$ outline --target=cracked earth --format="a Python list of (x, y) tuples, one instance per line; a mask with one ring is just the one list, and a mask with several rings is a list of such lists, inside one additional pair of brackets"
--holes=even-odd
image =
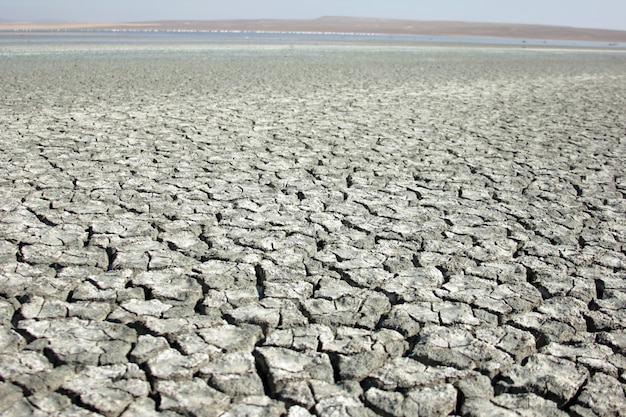
[(48, 54), (45, 45), (0, 53), (0, 195), (0, 416), (290, 416), (626, 416), (626, 55), (622, 53), (484, 48), (339, 46), (169, 48), (81, 50), (79, 46)]

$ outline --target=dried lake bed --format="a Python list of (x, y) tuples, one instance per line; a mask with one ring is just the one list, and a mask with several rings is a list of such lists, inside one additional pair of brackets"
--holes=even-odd
[(1, 416), (422, 416), (619, 416), (626, 408), (626, 52), (617, 50), (360, 42), (184, 42), (163, 37), (148, 41), (82, 38), (50, 41), (50, 34), (40, 36), (5, 35), (0, 43), (0, 400)]

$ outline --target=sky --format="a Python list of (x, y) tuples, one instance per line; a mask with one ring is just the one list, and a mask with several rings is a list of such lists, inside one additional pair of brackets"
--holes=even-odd
[(261, 19), (269, 18), (282, 19), (306, 19), (324, 16), (344, 16), (482, 22), (524, 23), (626, 30), (626, 0), (421, 0), (100, 0), (0, 0), (0, 21), (66, 21), (99, 22), (167, 20)]

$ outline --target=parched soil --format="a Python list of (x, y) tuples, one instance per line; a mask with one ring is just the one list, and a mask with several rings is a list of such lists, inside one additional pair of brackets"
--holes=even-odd
[(489, 48), (310, 45), (68, 45), (61, 47), (26, 45), (0, 50), (0, 411), (3, 416), (351, 416), (484, 415), (618, 416), (626, 411), (626, 72), (626, 53)]

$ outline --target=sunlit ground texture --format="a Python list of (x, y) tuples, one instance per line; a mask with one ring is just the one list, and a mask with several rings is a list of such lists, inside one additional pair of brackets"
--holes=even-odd
[(5, 416), (418, 416), (619, 416), (626, 410), (626, 53), (618, 51), (360, 43), (213, 43), (139, 42), (121, 37), (119, 42), (12, 42), (0, 50), (0, 415)]

